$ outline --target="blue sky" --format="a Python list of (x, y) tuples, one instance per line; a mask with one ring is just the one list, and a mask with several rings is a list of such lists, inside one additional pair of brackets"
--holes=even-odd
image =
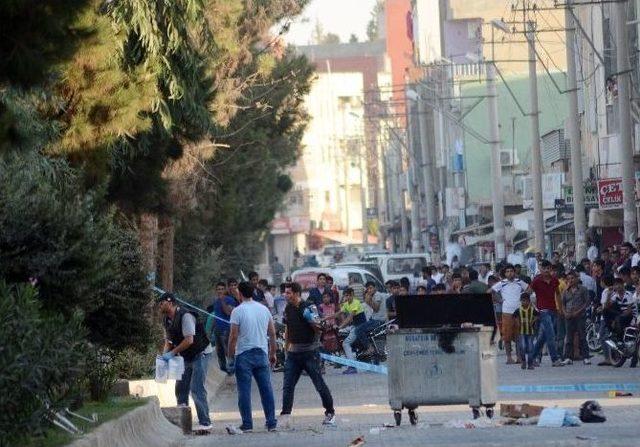
[(343, 42), (347, 41), (352, 33), (356, 34), (361, 41), (366, 40), (366, 26), (376, 0), (312, 0), (298, 19), (292, 23), (290, 30), (285, 37), (286, 41), (293, 44), (301, 45), (310, 44), (311, 33), (318, 19), (321, 23), (324, 31), (338, 34)]

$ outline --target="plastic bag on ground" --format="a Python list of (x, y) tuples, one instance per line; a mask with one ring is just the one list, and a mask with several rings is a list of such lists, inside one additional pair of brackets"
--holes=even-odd
[(155, 363), (155, 381), (159, 383), (166, 383), (168, 378), (169, 368), (168, 363), (159, 356), (157, 356)]
[(567, 410), (562, 408), (545, 408), (540, 414), (537, 426), (540, 427), (562, 427), (564, 424), (565, 417), (567, 413)]

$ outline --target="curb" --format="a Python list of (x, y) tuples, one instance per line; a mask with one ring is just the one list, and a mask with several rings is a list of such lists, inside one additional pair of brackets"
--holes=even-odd
[[(133, 380), (128, 382), (128, 395), (140, 397), (150, 397), (154, 396), (158, 398), (160, 407), (172, 407), (176, 406), (175, 389), (175, 380), (169, 380), (165, 383), (161, 384), (152, 379), (146, 380)], [(209, 367), (205, 384), (208, 394), (209, 403), (211, 403), (224, 383), (227, 377), (226, 373), (220, 371), (216, 363), (212, 360)], [(190, 405), (192, 408), (192, 413), (195, 414), (195, 406), (190, 398)]]
[(82, 438), (71, 443), (68, 447), (136, 447), (140, 446), (175, 447), (179, 445), (183, 437), (181, 430), (169, 422), (163, 415), (160, 409), (159, 400), (153, 396), (148, 403), (129, 412), (117, 419), (106, 422)]

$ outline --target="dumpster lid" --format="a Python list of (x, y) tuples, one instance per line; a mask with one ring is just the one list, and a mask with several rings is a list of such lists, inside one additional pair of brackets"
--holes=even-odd
[(463, 323), (470, 323), (477, 325), (496, 327), (495, 314), (491, 294), (443, 294), (422, 296), (412, 295), (395, 297), (395, 307), (397, 315), (397, 322), (400, 329), (442, 328), (447, 326), (458, 331)]

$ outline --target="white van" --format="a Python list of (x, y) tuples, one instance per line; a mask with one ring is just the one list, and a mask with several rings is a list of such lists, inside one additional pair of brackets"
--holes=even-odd
[(380, 267), (385, 284), (389, 280), (399, 281), (401, 278), (406, 277), (410, 280), (411, 285), (415, 287), (417, 280), (421, 275), (422, 268), (430, 264), (431, 258), (429, 253), (409, 253), (405, 254), (380, 254), (372, 255), (363, 260), (367, 261), (370, 259), (376, 261)]

